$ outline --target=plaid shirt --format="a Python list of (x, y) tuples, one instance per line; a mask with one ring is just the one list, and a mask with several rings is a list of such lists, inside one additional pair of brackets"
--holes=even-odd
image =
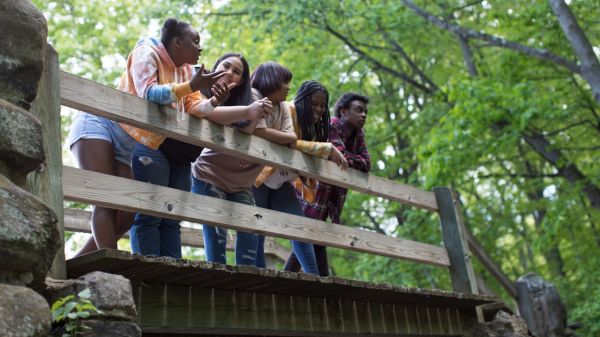
[[(365, 172), (369, 172), (371, 168), (370, 156), (365, 142), (364, 129), (355, 130), (342, 124), (338, 118), (332, 117), (330, 123), (330, 137), (329, 141), (344, 155), (350, 167)], [(329, 215), (333, 223), (340, 223), (340, 216), (346, 197), (347, 189), (320, 182), (318, 182), (316, 188), (316, 195), (314, 204), (303, 203), (303, 208), (305, 215), (312, 218), (325, 221)]]

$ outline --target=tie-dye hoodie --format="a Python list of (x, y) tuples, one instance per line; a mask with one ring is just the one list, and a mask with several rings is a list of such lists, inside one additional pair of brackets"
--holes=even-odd
[[(142, 38), (136, 45), (127, 60), (127, 68), (121, 78), (118, 88), (120, 90), (156, 103), (168, 105), (180, 112), (194, 112), (196, 117), (203, 117), (201, 105), (203, 98), (199, 91), (192, 92), (189, 82), (193, 78), (194, 71), (191, 65), (185, 64), (180, 67), (176, 67), (163, 44), (156, 38)], [(145, 130), (121, 123), (122, 128), (137, 141), (153, 149), (157, 149), (165, 139), (164, 135), (158, 134)]]

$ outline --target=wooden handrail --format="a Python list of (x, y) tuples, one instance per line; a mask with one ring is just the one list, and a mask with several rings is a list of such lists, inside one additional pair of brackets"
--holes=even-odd
[(73, 108), (166, 135), (172, 138), (196, 145), (206, 147), (253, 161), (297, 173), (339, 186), (432, 211), (439, 210), (433, 193), (364, 173), (353, 168), (344, 173), (331, 161), (306, 155), (300, 151), (269, 142), (262, 138), (237, 132), (233, 128), (221, 126), (204, 119), (191, 118), (181, 121), (177, 121), (175, 109), (162, 108), (155, 104), (129, 94), (99, 84), (65, 72), (61, 72), (60, 81), (61, 104)]
[(474, 236), (471, 232), (467, 230), (466, 233), (470, 251), (474, 253), (473, 254), (480, 262), (484, 267), (499, 283), (512, 298), (516, 300), (517, 298), (517, 293), (515, 285), (502, 270), (500, 266), (494, 262), (492, 258), (488, 254), (480, 243)]
[[(434, 193), (374, 176), (352, 169), (344, 173), (330, 161), (310, 156), (298, 151), (269, 142), (259, 137), (247, 135), (203, 119), (189, 118), (178, 122), (176, 111), (65, 72), (60, 73), (60, 104), (159, 133), (195, 145), (212, 148), (218, 151), (282, 169), (346, 188), (435, 212), (441, 212)], [(258, 208), (257, 215), (267, 214), (272, 228), (263, 228), (264, 220), (257, 223), (249, 216), (249, 224), (240, 224), (234, 219), (228, 219), (215, 215), (194, 214), (190, 220), (183, 214), (170, 211), (165, 208), (157, 210), (148, 204), (143, 207), (129, 203), (116, 204), (112, 200), (80, 190), (68, 195), (65, 184), (65, 198), (122, 209), (143, 211), (147, 213), (197, 222), (213, 223), (225, 227), (299, 240), (446, 267), (450, 266), (449, 253), (445, 248), (379, 235), (384, 238), (371, 237), (378, 234), (338, 226), (334, 226), (335, 239), (331, 240), (331, 233), (326, 232), (334, 225), (299, 217), (277, 215), (279, 213)], [(96, 179), (105, 180), (98, 176), (80, 173), (65, 167), (65, 178), (77, 176), (76, 180), (92, 182)], [(468, 240), (470, 248), (476, 250), (475, 254), (496, 278), (499, 274), (497, 268), (490, 269), (488, 256), (477, 249), (472, 240)], [(504, 277), (500, 281), (511, 296), (514, 292)], [(464, 250), (467, 261), (469, 255), (466, 247), (452, 248), (460, 256)], [(472, 274), (472, 267), (457, 272), (466, 280), (467, 270)], [(222, 207), (234, 207), (225, 201), (214, 201)], [(292, 232), (299, 226), (307, 226), (306, 231)], [(171, 203), (187, 203), (175, 198), (169, 198)], [(472, 277), (468, 277), (469, 282), (452, 282), (473, 284)], [(110, 186), (114, 186), (115, 181), (106, 181)], [(147, 191), (148, 187), (139, 186), (141, 190)], [(276, 221), (286, 225), (277, 227)], [(129, 198), (132, 203), (137, 198)], [(191, 198), (180, 195), (184, 199)], [(468, 291), (468, 287), (460, 291)], [(462, 257), (454, 262), (460, 262)]]
[[(91, 212), (84, 210), (69, 208), (64, 208), (64, 216), (65, 230), (73, 232), (87, 233), (91, 233), (91, 228), (90, 224)], [(183, 226), (181, 226), (181, 241), (183, 246), (204, 248), (202, 230), (200, 229)], [(270, 237), (265, 237), (265, 254), (274, 256), (282, 261), (286, 261), (290, 253), (287, 249), (277, 243)], [(231, 241), (228, 237), (227, 246), (227, 250), (233, 250), (234, 248), (233, 242), (235, 242), (235, 234), (231, 235)], [(125, 236), (128, 237), (127, 233)]]
[(160, 186), (85, 170), (63, 166), (63, 191), (65, 199), (89, 203), (106, 207), (130, 211), (138, 211), (151, 215), (171, 218), (198, 223), (205, 223), (248, 232), (297, 240), (418, 262), (438, 266), (449, 267), (449, 260), (447, 250), (441, 247), (394, 237), (288, 214), (196, 194)]

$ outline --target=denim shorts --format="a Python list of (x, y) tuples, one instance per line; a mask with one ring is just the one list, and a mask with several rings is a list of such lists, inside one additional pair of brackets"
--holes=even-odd
[(70, 149), (79, 139), (99, 139), (107, 141), (113, 145), (115, 153), (115, 159), (131, 167), (131, 157), (134, 146), (137, 144), (137, 141), (124, 131), (117, 122), (112, 121), (108, 119), (84, 112), (80, 112), (74, 120), (70, 127), (69, 135), (67, 139), (67, 143)]

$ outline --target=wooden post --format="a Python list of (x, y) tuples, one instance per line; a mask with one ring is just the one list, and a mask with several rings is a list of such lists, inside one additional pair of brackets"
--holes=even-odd
[(61, 246), (55, 256), (51, 270), (52, 278), (66, 279), (66, 269), (64, 249), (64, 227), (62, 181), (62, 149), (61, 145), (60, 88), (59, 77), (60, 73), (58, 55), (52, 46), (48, 45), (46, 51), (45, 64), (36, 99), (32, 103), (31, 112), (39, 119), (42, 125), (44, 147), (46, 159), (37, 169), (29, 174), (27, 178), (27, 189), (53, 209), (58, 219), (58, 229), (60, 233)]
[(458, 292), (478, 294), (477, 284), (472, 265), (471, 256), (468, 247), (468, 243), (466, 233), (462, 219), (461, 214), (458, 197), (449, 187), (435, 187), (434, 191), (439, 208), (440, 220), (444, 245), (447, 250), (450, 262), (450, 273), (454, 292)]

